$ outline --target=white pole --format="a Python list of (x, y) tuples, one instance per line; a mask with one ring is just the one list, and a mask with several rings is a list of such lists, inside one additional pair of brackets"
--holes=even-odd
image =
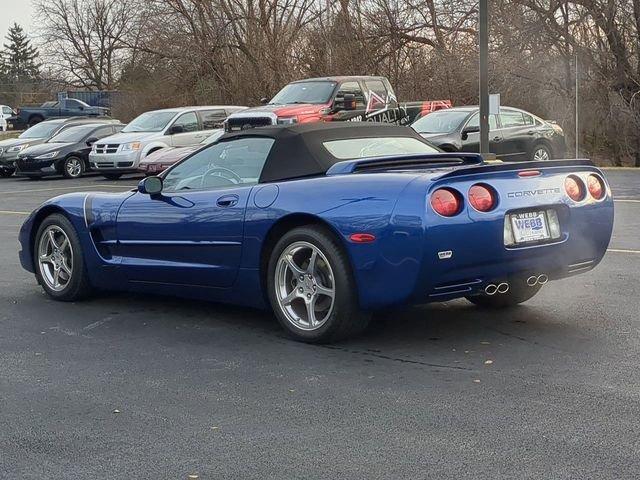
[(579, 155), (579, 100), (578, 89), (579, 85), (578, 76), (579, 71), (578, 68), (578, 55), (576, 51), (575, 64), (575, 158), (577, 159)]

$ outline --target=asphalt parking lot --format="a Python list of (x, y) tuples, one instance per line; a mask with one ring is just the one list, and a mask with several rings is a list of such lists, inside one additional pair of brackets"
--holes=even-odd
[(288, 340), (269, 313), (207, 303), (125, 294), (105, 294), (85, 302), (68, 304), (49, 301), (30, 274), (19, 267), (17, 233), (25, 214), (48, 198), (68, 191), (124, 189), (137, 183), (132, 178), (111, 182), (93, 176), (76, 181), (0, 179), (0, 478), (39, 479), (186, 479), (188, 474), (198, 474), (200, 479), (243, 478), (319, 478), (364, 479), (388, 478), (637, 479), (640, 463), (640, 171), (607, 170), (617, 200), (614, 235), (606, 258), (593, 272), (547, 285), (537, 297), (512, 311), (487, 313), (462, 300), (379, 315), (363, 338), (331, 346), (310, 346)]

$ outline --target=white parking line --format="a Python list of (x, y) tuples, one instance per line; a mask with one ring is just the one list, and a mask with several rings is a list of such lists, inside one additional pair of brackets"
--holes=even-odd
[(12, 211), (10, 211), (0, 210), (0, 214), (17, 215), (29, 215), (30, 212)]
[(640, 200), (636, 199), (614, 199), (614, 203), (640, 203)]
[(628, 249), (618, 249), (610, 248), (606, 250), (608, 251), (607, 252), (619, 253), (623, 253), (640, 254), (640, 250)]
[(31, 193), (51, 191), (70, 190), (74, 189), (81, 190), (91, 188), (116, 188), (120, 189), (124, 191), (129, 190), (136, 186), (130, 185), (112, 185), (98, 184), (96, 185), (89, 185), (73, 187), (56, 187), (41, 189), (19, 190), (9, 190), (11, 191), (0, 192), (0, 195), (13, 194)]

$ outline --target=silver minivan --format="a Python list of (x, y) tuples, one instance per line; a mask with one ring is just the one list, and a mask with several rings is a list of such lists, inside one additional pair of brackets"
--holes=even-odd
[(122, 174), (136, 172), (140, 161), (150, 153), (166, 147), (182, 147), (196, 145), (219, 128), (230, 114), (247, 108), (240, 106), (199, 106), (174, 108), (146, 112), (137, 117), (117, 134), (100, 140), (94, 144), (89, 159), (93, 169), (109, 179), (118, 179)]

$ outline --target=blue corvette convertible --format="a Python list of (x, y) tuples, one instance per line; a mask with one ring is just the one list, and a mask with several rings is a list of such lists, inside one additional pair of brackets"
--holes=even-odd
[(298, 340), (325, 343), (356, 334), (366, 327), (371, 311), (392, 306), (465, 298), (484, 307), (510, 307), (532, 298), (545, 283), (593, 269), (602, 259), (611, 237), (614, 210), (611, 192), (602, 172), (586, 160), (487, 164), (476, 154), (442, 153), (409, 128), (387, 125), (341, 123), (268, 127), (226, 134), (216, 143), (201, 148), (159, 176), (144, 178), (136, 190), (119, 193), (73, 193), (51, 199), (31, 214), (20, 231), (21, 261), (53, 299), (71, 301), (87, 296), (94, 289), (139, 291), (183, 296), (273, 309), (282, 326)]

